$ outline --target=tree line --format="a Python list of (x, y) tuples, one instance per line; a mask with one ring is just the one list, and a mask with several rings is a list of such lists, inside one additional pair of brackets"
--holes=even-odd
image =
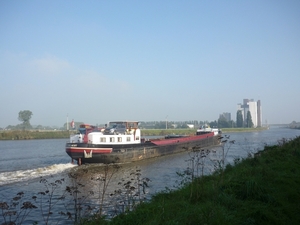
[[(203, 125), (209, 125), (210, 127), (225, 128), (241, 128), (243, 127), (252, 128), (254, 124), (253, 123), (250, 111), (248, 111), (245, 121), (241, 110), (238, 110), (236, 116), (236, 121), (231, 120), (227, 120), (222, 114), (218, 120), (212, 121), (211, 122), (207, 121), (190, 120), (188, 121), (156, 121), (140, 122), (140, 127), (146, 129), (187, 129), (191, 127), (192, 124), (195, 129)], [(16, 130), (29, 130), (33, 129), (32, 125), (30, 124), (30, 120), (34, 114), (29, 110), (24, 110), (19, 112), (18, 116), (18, 120), (23, 122), (15, 126), (10, 125), (5, 129)], [(39, 125), (34, 129), (42, 129), (46, 127)], [(65, 130), (67, 126), (66, 122), (63, 127), (59, 129)]]

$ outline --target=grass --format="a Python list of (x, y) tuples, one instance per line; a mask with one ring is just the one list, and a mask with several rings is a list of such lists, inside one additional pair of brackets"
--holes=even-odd
[(285, 141), (278, 145), (274, 146), (266, 146), (264, 151), (261, 152), (254, 157), (241, 160), (234, 165), (227, 165), (222, 176), (220, 170), (211, 175), (197, 178), (191, 183), (186, 185), (178, 190), (172, 191), (166, 191), (155, 195), (150, 202), (140, 204), (134, 211), (119, 215), (111, 220), (106, 220), (102, 219), (85, 222), (86, 225), (101, 224), (108, 224), (112, 225), (119, 224), (144, 224), (148, 225), (161, 224), (228, 224), (232, 225), (237, 224), (243, 224), (247, 225), (258, 224), (299, 224), (300, 219), (300, 136), (290, 141)]
[[(142, 129), (141, 132), (143, 136), (162, 136), (170, 134), (171, 134), (190, 135), (195, 134), (197, 130), (198, 129)], [(221, 129), (223, 133), (234, 132), (248, 132), (261, 131), (267, 129), (264, 127), (260, 128), (223, 128)]]
[(65, 138), (69, 138), (73, 131), (47, 131), (29, 130), (12, 130), (8, 131), (4, 131), (0, 132), (0, 140), (20, 140), (39, 139), (54, 139)]

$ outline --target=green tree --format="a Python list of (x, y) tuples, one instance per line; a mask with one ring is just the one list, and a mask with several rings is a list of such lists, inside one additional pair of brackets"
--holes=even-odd
[(23, 130), (28, 129), (32, 128), (30, 124), (30, 120), (33, 114), (32, 113), (30, 110), (23, 110), (25, 111), (20, 111), (19, 114), (19, 118), (18, 116), (19, 121), (22, 121), (22, 128), (25, 129)]
[(179, 127), (178, 125), (178, 128), (185, 129), (189, 128), (188, 127), (186, 123), (182, 123)]
[(225, 117), (224, 117), (222, 114), (218, 120), (218, 128), (226, 128), (230, 127), (231, 123), (229, 125), (229, 121), (227, 121)]
[(218, 127), (218, 123), (215, 119), (215, 121), (211, 121), (209, 124), (209, 125), (211, 128)]
[(239, 127), (243, 127), (243, 118), (242, 111), (240, 110), (237, 111), (236, 122), (236, 126)]
[(250, 111), (247, 112), (246, 127), (251, 128), (254, 126), (254, 125), (252, 121), (252, 117)]
[(164, 121), (160, 121), (156, 123), (155, 124), (154, 130), (155, 129), (166, 129), (166, 127), (169, 127), (172, 125), (168, 122), (167, 121), (167, 126), (166, 126), (166, 122)]

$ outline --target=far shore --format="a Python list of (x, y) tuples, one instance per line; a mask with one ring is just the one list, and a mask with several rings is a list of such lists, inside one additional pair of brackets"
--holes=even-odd
[[(20, 140), (43, 139), (67, 139), (73, 134), (77, 132), (73, 130), (66, 131), (56, 130), (45, 131), (41, 130), (43, 131), (37, 130), (7, 130), (3, 131), (0, 131), (0, 140)], [(197, 129), (141, 129), (142, 136), (163, 136), (171, 134), (190, 135), (195, 134)], [(257, 132), (268, 129), (265, 126), (260, 128), (225, 128), (221, 129), (222, 133), (239, 132)]]

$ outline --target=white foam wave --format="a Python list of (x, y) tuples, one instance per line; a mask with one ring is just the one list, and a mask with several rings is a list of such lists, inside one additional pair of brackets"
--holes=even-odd
[(0, 173), (0, 186), (17, 182), (21, 182), (41, 177), (42, 176), (46, 176), (56, 174), (62, 172), (71, 168), (75, 167), (76, 165), (69, 163), (67, 164), (56, 164), (45, 167), (32, 169), (28, 170), (23, 170), (8, 172), (4, 172)]

